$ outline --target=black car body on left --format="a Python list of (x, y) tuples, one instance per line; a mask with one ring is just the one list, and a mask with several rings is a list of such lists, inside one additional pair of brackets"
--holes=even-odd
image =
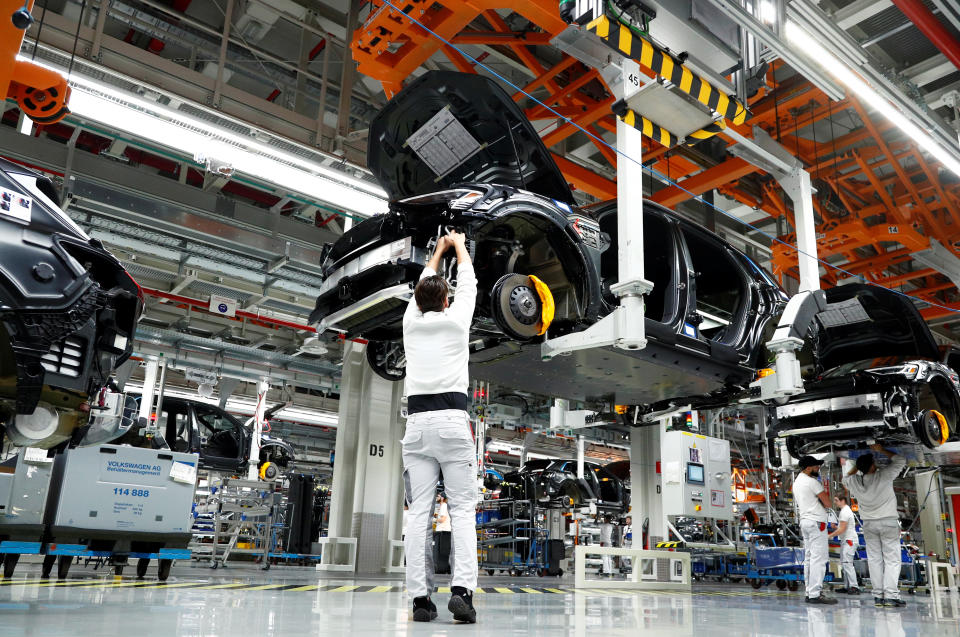
[(960, 375), (948, 363), (958, 361), (941, 351), (918, 310), (909, 297), (875, 285), (851, 284), (826, 290), (827, 310), (819, 314), (809, 339), (813, 354), (814, 372), (805, 383), (805, 391), (775, 409), (776, 419), (767, 432), (773, 458), (778, 458), (779, 443), (795, 458), (808, 454), (861, 449), (874, 442), (892, 447), (914, 446), (933, 450), (946, 442), (960, 439), (958, 420), (960, 416)]
[[(203, 402), (171, 397), (164, 397), (158, 420), (158, 426), (171, 450), (199, 454), (199, 463), (202, 469), (240, 473), (246, 470), (252, 447), (252, 430), (222, 408)], [(271, 479), (277, 475), (277, 471), (284, 469), (295, 459), (294, 449), (286, 441), (262, 433), (258, 466), (264, 473), (264, 466), (269, 463), (275, 467), (274, 471), (266, 470), (265, 478)]]
[(114, 368), (131, 356), (135, 327), (143, 308), (142, 292), (119, 261), (96, 240), (87, 236), (59, 207), (57, 192), (49, 179), (19, 165), (0, 159), (0, 423), (4, 426), (7, 439), (17, 445), (50, 448), (68, 440), (87, 423), (92, 399), (107, 381)]
[[(311, 320), (323, 328), (370, 340), (367, 360), (385, 379), (400, 380), (404, 375), (401, 316), (436, 237), (450, 227), (466, 232), (478, 281), (478, 296), (471, 333), (471, 377), (527, 391), (598, 404), (652, 405), (682, 397), (718, 397), (742, 390), (753, 379), (763, 353), (764, 328), (786, 303), (786, 295), (767, 273), (717, 235), (652, 202), (643, 203), (645, 274), (655, 287), (645, 298), (646, 348), (630, 352), (612, 347), (587, 349), (543, 361), (541, 346), (545, 339), (585, 330), (616, 309), (619, 302), (610, 287), (618, 282), (617, 201), (608, 202), (586, 209), (576, 207), (569, 187), (537, 133), (513, 100), (488, 77), (434, 70), (417, 78), (391, 100), (370, 124), (368, 165), (391, 198), (390, 212), (361, 221), (326, 249), (321, 290)], [(543, 321), (544, 295), (536, 281), (548, 289), (556, 310), (551, 324)], [(443, 274), (454, 281), (456, 267), (447, 259)]]

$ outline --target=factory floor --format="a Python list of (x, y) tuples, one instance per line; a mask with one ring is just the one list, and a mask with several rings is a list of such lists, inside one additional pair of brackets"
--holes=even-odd
[(268, 572), (249, 565), (212, 570), (205, 566), (177, 564), (166, 584), (157, 581), (152, 567), (144, 581), (75, 565), (67, 581), (41, 580), (36, 565), (22, 564), (12, 579), (0, 580), (0, 637), (96, 636), (120, 633), (136, 637), (207, 636), (295, 637), (301, 635), (485, 635), (573, 635), (582, 636), (641, 635), (687, 636), (786, 635), (793, 637), (834, 637), (860, 635), (882, 637), (960, 635), (960, 596), (955, 592), (949, 595), (906, 595), (908, 607), (898, 610), (874, 608), (871, 596), (839, 596), (840, 604), (830, 607), (805, 606), (802, 593), (780, 592), (774, 588), (757, 591), (742, 585), (695, 585), (692, 594), (594, 590), (574, 591), (571, 579), (482, 577), (475, 602), (480, 621), (475, 625), (453, 625), (445, 608), (447, 597), (442, 586), (435, 599), (440, 607), (440, 619), (426, 625), (409, 621), (408, 602), (399, 579), (356, 578), (319, 579), (314, 569), (302, 567), (275, 567)]

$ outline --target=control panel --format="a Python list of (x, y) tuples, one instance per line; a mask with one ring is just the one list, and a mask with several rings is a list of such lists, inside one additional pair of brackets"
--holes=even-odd
[(686, 431), (671, 431), (661, 434), (661, 472), (663, 513), (667, 516), (686, 516), (730, 520), (733, 516), (731, 482), (730, 441), (710, 437)]

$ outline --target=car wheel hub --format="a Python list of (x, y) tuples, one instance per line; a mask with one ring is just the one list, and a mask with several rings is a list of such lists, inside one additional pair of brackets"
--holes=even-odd
[(511, 313), (517, 320), (526, 325), (534, 325), (539, 319), (539, 299), (534, 290), (525, 286), (521, 286), (513, 289), (510, 294), (509, 305)]
[(543, 303), (529, 276), (518, 274), (509, 274), (500, 278), (491, 290), (492, 315), (496, 323), (506, 335), (519, 340), (525, 340), (538, 336), (543, 307)]

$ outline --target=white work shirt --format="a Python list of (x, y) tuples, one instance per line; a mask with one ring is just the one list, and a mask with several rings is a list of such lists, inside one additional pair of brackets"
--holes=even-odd
[(627, 524), (622, 527), (621, 540), (623, 545), (632, 542), (632, 524)]
[[(411, 297), (403, 318), (403, 338), (406, 360), (405, 396), (449, 393), (454, 392), (467, 394), (469, 386), (468, 366), (469, 360), (469, 334), (476, 303), (477, 281), (472, 264), (458, 264), (455, 300), (442, 312), (420, 312), (415, 299)], [(425, 267), (419, 279), (437, 274), (431, 268)]]
[[(888, 465), (882, 468), (878, 467), (875, 473), (864, 475), (857, 473), (843, 477), (843, 484), (857, 500), (861, 519), (865, 521), (892, 518), (898, 518), (897, 503), (893, 487), (893, 482), (903, 469), (906, 463), (905, 457), (895, 454)], [(844, 475), (850, 469), (849, 464), (844, 464)]]
[(841, 542), (852, 541), (854, 546), (858, 546), (859, 542), (856, 530), (856, 519), (849, 505), (844, 505), (841, 509), (838, 515), (838, 519), (840, 523), (847, 522), (847, 527), (842, 537), (840, 537)]
[(446, 502), (441, 502), (437, 515), (437, 522), (435, 527), (435, 531), (440, 532), (452, 532), (452, 528), (448, 510), (448, 506)]
[(824, 491), (823, 485), (816, 479), (802, 472), (796, 477), (792, 487), (794, 499), (797, 506), (800, 521), (805, 519), (820, 522), (827, 522), (827, 511), (817, 496)]

